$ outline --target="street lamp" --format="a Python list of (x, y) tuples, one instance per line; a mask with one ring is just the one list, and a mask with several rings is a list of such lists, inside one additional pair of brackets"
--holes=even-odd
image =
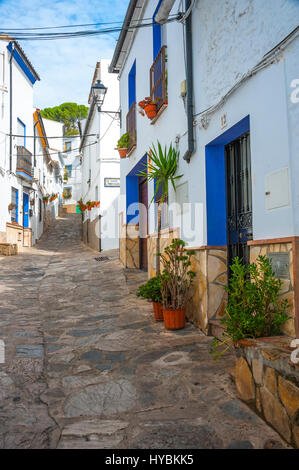
[(93, 97), (95, 100), (98, 106), (98, 111), (100, 111), (102, 105), (103, 105), (106, 93), (107, 93), (107, 89), (101, 81), (102, 80), (97, 80), (93, 87), (91, 88)]

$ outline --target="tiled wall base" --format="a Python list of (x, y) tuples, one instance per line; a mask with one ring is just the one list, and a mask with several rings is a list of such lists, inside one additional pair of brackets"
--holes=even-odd
[(16, 255), (18, 252), (17, 245), (15, 244), (4, 243), (0, 243), (0, 255), (7, 256)]
[(291, 361), (290, 338), (285, 337), (263, 338), (256, 340), (242, 340), (236, 350), (237, 357), (236, 370), (236, 386), (239, 397), (249, 405), (283, 437), (288, 443), (295, 447), (299, 448), (299, 364), (295, 364)]
[(140, 257), (139, 234), (139, 226), (134, 224), (129, 224), (127, 225), (122, 223), (122, 213), (120, 216), (119, 225), (120, 239), (119, 243), (120, 247), (120, 259), (124, 267), (132, 269), (140, 269)]
[(208, 325), (210, 320), (220, 319), (223, 315), (226, 299), (224, 288), (227, 282), (226, 247), (201, 247), (196, 249), (192, 262), (192, 268), (196, 273), (196, 277), (194, 282), (193, 295), (192, 299), (187, 307), (187, 312), (188, 318), (202, 330), (206, 334), (208, 334)]

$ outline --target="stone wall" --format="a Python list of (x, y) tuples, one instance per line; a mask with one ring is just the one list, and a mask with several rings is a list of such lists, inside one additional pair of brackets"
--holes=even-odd
[(123, 223), (123, 213), (120, 213), (119, 216), (119, 235), (120, 255), (120, 260), (125, 267), (126, 265), (126, 224)]
[(120, 213), (119, 218), (119, 236), (120, 256), (120, 260), (125, 268), (140, 269), (140, 254), (139, 231), (139, 224), (123, 224), (123, 215), (124, 214)]
[(290, 318), (282, 328), (282, 331), (289, 336), (296, 337), (296, 310), (298, 315), (299, 306), (298, 291), (299, 285), (297, 280), (297, 288), (295, 291), (296, 277), (298, 277), (299, 255), (298, 250), (298, 240), (294, 239), (267, 240), (250, 242), (250, 262), (255, 262), (259, 255), (268, 255), (272, 253), (287, 253), (289, 260), (289, 270), (288, 279), (281, 279), (282, 283), (281, 296), (282, 299), (287, 299), (290, 305), (289, 314)]
[(251, 407), (281, 435), (288, 443), (299, 449), (299, 364), (295, 364), (291, 359), (291, 354), (293, 350), (290, 346), (290, 338), (285, 337), (262, 338), (258, 340), (241, 340), (236, 349), (237, 358), (236, 369), (236, 385), (238, 396)]
[(6, 256), (17, 255), (18, 251), (17, 246), (17, 244), (4, 243), (0, 243), (0, 255)]
[(126, 268), (135, 268), (140, 269), (140, 256), (139, 233), (139, 226), (134, 224), (128, 224), (126, 227)]
[(208, 334), (209, 326), (209, 321), (219, 319), (223, 316), (226, 299), (224, 288), (227, 282), (227, 272), (226, 247), (201, 247), (192, 249), (196, 250), (192, 260), (192, 269), (196, 272), (196, 276), (194, 280), (193, 295), (192, 299), (187, 307), (187, 317), (206, 334)]
[(77, 213), (76, 210), (77, 204), (64, 204), (63, 207), (64, 212), (69, 213)]

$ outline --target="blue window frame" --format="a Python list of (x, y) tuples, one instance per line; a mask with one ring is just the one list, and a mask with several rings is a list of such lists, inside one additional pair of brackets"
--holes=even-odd
[(153, 60), (154, 62), (162, 46), (162, 29), (161, 25), (155, 22), (155, 16), (163, 0), (159, 0), (153, 16), (153, 23), (154, 23), (152, 28), (153, 34)]
[(131, 69), (128, 76), (128, 94), (129, 98), (128, 102), (129, 108), (130, 109), (133, 103), (136, 102), (136, 60), (135, 60)]
[(11, 201), (14, 205), (14, 206), (11, 212), (11, 221), (14, 222), (18, 223), (18, 189), (11, 187)]
[(24, 147), (26, 147), (26, 126), (23, 121), (19, 118), (17, 118), (18, 127), (17, 125), (18, 131), (18, 135), (23, 135), (24, 137)]

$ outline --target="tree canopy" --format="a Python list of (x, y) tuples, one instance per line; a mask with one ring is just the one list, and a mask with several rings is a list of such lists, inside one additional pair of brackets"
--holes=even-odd
[(84, 105), (79, 105), (76, 103), (67, 103), (69, 102), (50, 108), (44, 108), (41, 112), (41, 116), (44, 118), (64, 123), (64, 135), (76, 135), (79, 133), (78, 126), (78, 122), (79, 120), (87, 117), (88, 112), (88, 108)]

